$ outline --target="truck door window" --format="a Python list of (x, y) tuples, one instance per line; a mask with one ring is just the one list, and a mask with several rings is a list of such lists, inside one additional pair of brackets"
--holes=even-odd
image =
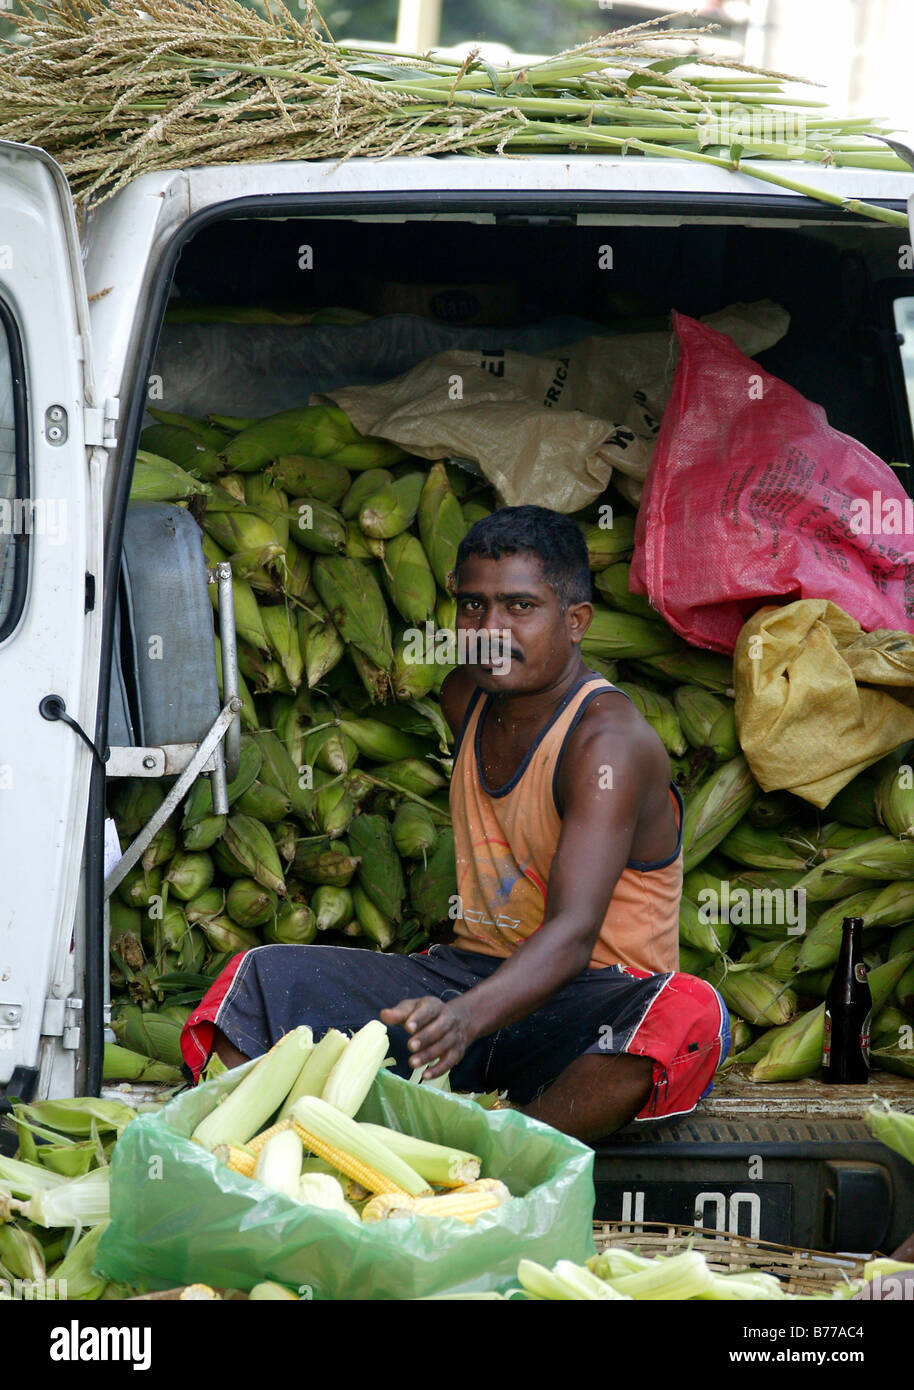
[(7, 306), (0, 301), (0, 640), (6, 637), (16, 625), (22, 610), (27, 569), (28, 543), (32, 517), (29, 500), (27, 456), (24, 422), (24, 381), (21, 350), (14, 323)]

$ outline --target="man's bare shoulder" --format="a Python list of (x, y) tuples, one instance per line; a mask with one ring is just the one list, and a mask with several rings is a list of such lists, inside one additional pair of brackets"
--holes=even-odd
[(628, 764), (636, 766), (644, 776), (654, 774), (667, 782), (670, 774), (668, 754), (658, 735), (634, 704), (622, 691), (600, 691), (590, 700), (568, 740), (559, 775), (573, 778), (584, 771), (592, 758), (594, 748), (600, 749), (603, 745), (612, 751), (614, 764), (618, 767)]

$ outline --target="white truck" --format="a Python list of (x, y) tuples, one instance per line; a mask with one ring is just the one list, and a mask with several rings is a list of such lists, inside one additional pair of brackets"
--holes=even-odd
[[(328, 304), (369, 300), (389, 319), (400, 347), (419, 341), (409, 285), (438, 286), (438, 318), (451, 316), (460, 346), (521, 345), (530, 326), (558, 323), (551, 341), (569, 337), (569, 315), (598, 332), (631, 325), (634, 311), (655, 326), (672, 306), (697, 316), (737, 301), (772, 299), (791, 311), (791, 331), (761, 359), (885, 459), (914, 461), (904, 368), (914, 354), (910, 233), (747, 177), (681, 160), (560, 153), (516, 158), (447, 156), (204, 167), (144, 174), (92, 212), (78, 233), (69, 187), (58, 165), (40, 149), (3, 143), (0, 147), (0, 841), (0, 1100), (91, 1093), (100, 1089), (106, 998), (104, 807), (107, 775), (170, 775), (196, 761), (220, 773), (219, 737), (235, 724), (230, 707), (204, 749), (200, 745), (220, 713), (209, 651), (177, 642), (167, 673), (173, 691), (199, 691), (196, 733), (168, 725), (168, 702), (151, 738), (136, 726), (114, 739), (108, 717), (115, 683), (136, 684), (119, 587), (131, 470), (148, 403), (184, 411), (262, 414), (307, 402), (312, 390), (382, 378), (387, 367), (365, 325), (334, 329), (338, 355), (298, 353), (309, 329), (263, 331), (243, 326), (163, 327), (169, 302)], [(688, 1120), (634, 1129), (597, 1148), (597, 1215), (631, 1222), (686, 1221), (832, 1250), (891, 1249), (914, 1229), (914, 1190), (902, 1163), (870, 1140), (858, 1117), (873, 1090), (914, 1109), (914, 1082), (880, 1073), (871, 1086), (831, 1092), (812, 1081), (765, 1087), (726, 1081)], [(830, 192), (903, 211), (914, 207), (914, 174), (820, 167), (803, 175)], [(504, 322), (475, 310), (491, 286), (507, 284)], [(184, 596), (178, 593), (168, 620), (179, 637)]]

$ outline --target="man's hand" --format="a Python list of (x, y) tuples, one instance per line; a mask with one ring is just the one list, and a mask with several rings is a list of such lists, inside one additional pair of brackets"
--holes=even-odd
[(465, 1009), (460, 998), (443, 1001), (433, 996), (401, 1001), (397, 1006), (381, 1010), (380, 1018), (388, 1026), (401, 1024), (411, 1036), (408, 1043), (411, 1067), (415, 1068), (426, 1063), (435, 1063), (428, 1067), (424, 1075), (430, 1079), (438, 1077), (459, 1063), (472, 1039)]

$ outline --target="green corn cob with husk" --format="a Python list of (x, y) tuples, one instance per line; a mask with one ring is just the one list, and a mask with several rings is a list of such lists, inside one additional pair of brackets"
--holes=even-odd
[(375, 578), (364, 564), (341, 556), (322, 557), (314, 561), (313, 572), (314, 583), (332, 621), (345, 642), (353, 645), (382, 670), (389, 670), (393, 659), (390, 625), (382, 592)]
[(127, 905), (113, 894), (109, 899), (110, 925), (110, 948), (130, 969), (140, 969), (144, 963), (145, 958), (142, 946), (142, 934), (143, 918), (140, 910)]
[(679, 913), (679, 931), (680, 941), (695, 949), (707, 953), (719, 954), (728, 950), (735, 934), (734, 928), (725, 921), (712, 920), (711, 916), (696, 902), (684, 895), (680, 900)]
[(395, 937), (394, 926), (376, 906), (358, 884), (353, 882), (350, 889), (361, 934), (370, 938), (380, 950), (384, 950), (393, 944)]
[(807, 860), (788, 845), (777, 832), (756, 828), (745, 816), (720, 844), (720, 851), (738, 864), (752, 867), (793, 869), (801, 872), (806, 869)]
[(259, 473), (244, 476), (243, 495), (247, 509), (254, 512), (269, 523), (285, 553), (289, 548), (289, 498), (282, 486), (268, 473)]
[(386, 469), (369, 469), (359, 473), (352, 482), (345, 494), (338, 503), (340, 513), (346, 521), (356, 521), (362, 505), (367, 499), (394, 481), (394, 475)]
[(300, 454), (279, 457), (270, 467), (268, 471), (276, 485), (295, 497), (312, 498), (336, 508), (350, 489), (352, 482), (351, 475), (346, 467), (327, 458), (322, 459)]
[(447, 591), (449, 575), (455, 570), (457, 549), (467, 530), (468, 526), (443, 463), (437, 462), (431, 467), (424, 479), (417, 514), (419, 537), (433, 575), (442, 590)]
[(230, 850), (223, 834), (223, 838), (214, 844), (211, 851), (219, 876), (230, 878), (242, 878), (250, 875), (250, 870), (245, 863), (238, 859)]
[(317, 934), (317, 928), (313, 912), (308, 904), (298, 901), (290, 901), (282, 906), (263, 928), (263, 936), (265, 941), (271, 944), (296, 945), (307, 945), (313, 942)]
[(173, 502), (210, 491), (210, 485), (201, 481), (170, 460), (138, 448), (131, 481), (130, 500), (134, 502)]
[(347, 531), (345, 521), (335, 509), (313, 497), (291, 499), (289, 508), (290, 538), (309, 552), (319, 556), (331, 556), (345, 551)]
[(240, 926), (246, 929), (253, 930), (270, 921), (276, 914), (278, 906), (278, 897), (276, 893), (250, 878), (234, 879), (227, 892), (225, 906), (228, 915)]
[(634, 516), (626, 514), (613, 515), (611, 526), (587, 526), (582, 528), (587, 546), (591, 571), (604, 571), (615, 562), (631, 555), (634, 548), (635, 520)]
[(285, 794), (294, 816), (304, 818), (312, 811), (313, 799), (311, 791), (300, 786), (300, 766), (308, 760), (302, 757), (300, 764), (294, 763), (286, 746), (276, 734), (268, 730), (253, 735), (253, 741), (261, 755), (261, 765), (259, 773), (259, 781), (270, 785)]
[(172, 823), (166, 822), (155, 835), (141, 856), (140, 863), (146, 871), (166, 865), (174, 854), (177, 846), (177, 829)]
[(668, 752), (674, 756), (681, 756), (685, 751), (687, 746), (673, 705), (665, 696), (641, 686), (625, 682), (616, 682), (617, 688), (623, 691), (632, 701), (643, 716), (651, 725), (660, 738)]
[(726, 761), (738, 755), (739, 745), (736, 730), (733, 702), (697, 686), (681, 686), (674, 692), (674, 703), (684, 735), (694, 749), (710, 749), (717, 761)]
[(221, 450), (230, 438), (231, 431), (227, 431), (206, 420), (182, 413), (167, 411), (147, 404), (146, 411), (157, 423), (169, 426), (191, 433), (210, 449)]
[(115, 890), (123, 903), (134, 908), (144, 908), (149, 906), (153, 898), (162, 896), (163, 874), (159, 867), (146, 872), (141, 865), (137, 865), (127, 874)]
[(293, 693), (282, 665), (277, 659), (263, 657), (243, 642), (238, 642), (238, 661), (240, 673), (250, 681), (255, 692), (259, 694), (268, 694), (278, 692)]
[(436, 597), (435, 579), (421, 543), (416, 537), (404, 531), (387, 543), (382, 573), (384, 585), (395, 607), (407, 623), (422, 624), (434, 614)]
[(914, 1116), (895, 1109), (886, 1101), (876, 1097), (875, 1104), (867, 1109), (863, 1117), (865, 1123), (875, 1138), (905, 1158), (910, 1164), (914, 1164)]
[(198, 926), (211, 948), (215, 951), (232, 955), (252, 949), (261, 944), (260, 938), (253, 932), (242, 928), (225, 913), (215, 916), (202, 918)]
[[(879, 926), (892, 924), (885, 921), (885, 913), (890, 911), (891, 903), (900, 904), (901, 915), (896, 916), (896, 922), (904, 921), (909, 909), (904, 905), (912, 896), (901, 891), (910, 885), (888, 885), (893, 891), (886, 896), (883, 889), (876, 884), (827, 908), (806, 934), (796, 965), (797, 971), (818, 970), (835, 964), (840, 952), (843, 919), (848, 916), (862, 917), (864, 933), (874, 930)], [(882, 910), (877, 915), (877, 905)]]
[(844, 851), (829, 859), (822, 865), (824, 877), (835, 874), (878, 881), (914, 879), (914, 847), (904, 840), (890, 835), (875, 835), (864, 843)]
[[(879, 820), (893, 836), (914, 838), (914, 778), (910, 762), (896, 768), (892, 767), (887, 770), (877, 785), (875, 795), (875, 807)], [(914, 849), (908, 845), (909, 850), (914, 858)]]
[(385, 485), (362, 503), (358, 513), (358, 525), (365, 535), (376, 539), (389, 540), (404, 531), (415, 519), (426, 476), (423, 472), (415, 471), (406, 474)]
[(425, 740), (399, 730), (379, 719), (366, 716), (345, 715), (338, 720), (339, 728), (352, 739), (361, 754), (373, 762), (386, 762), (424, 758), (429, 748)]
[(355, 646), (350, 646), (346, 653), (372, 703), (383, 703), (390, 698), (391, 691), (390, 670), (379, 666)]
[(391, 826), (391, 836), (397, 852), (403, 859), (427, 861), (427, 855), (433, 849), (438, 837), (438, 833), (429, 811), (418, 803), (403, 800), (399, 804)]
[(389, 921), (399, 923), (402, 919), (402, 906), (406, 891), (400, 859), (392, 839), (390, 822), (380, 815), (361, 814), (351, 820), (348, 837), (350, 848), (361, 860), (356, 883)]
[(914, 1015), (914, 966), (910, 966), (904, 973), (900, 979), (896, 988), (896, 997), (900, 1006), (909, 1014)]
[(291, 454), (305, 453), (317, 457), (327, 457), (335, 454), (346, 444), (360, 437), (343, 411), (337, 407), (315, 405), (278, 412), (258, 420), (238, 432), (225, 446), (222, 456), (227, 469), (238, 472), (254, 472), (273, 461)]
[(271, 650), (280, 664), (293, 691), (297, 691), (304, 675), (305, 666), (300, 643), (297, 619), (293, 610), (283, 605), (262, 607), (261, 611), (264, 628)]
[(696, 685), (717, 694), (733, 696), (733, 680), (732, 659), (720, 654), (689, 647), (679, 647), (674, 650), (665, 651), (646, 657), (637, 663), (638, 668), (654, 678), (664, 677), (672, 683), (678, 685), (683, 684)]
[(754, 1030), (746, 1021), (737, 1015), (731, 1013), (730, 1018), (731, 1044), (731, 1055), (735, 1055), (749, 1047), (754, 1036)]
[(742, 818), (757, 793), (757, 788), (746, 760), (740, 755), (720, 766), (688, 799), (683, 820), (683, 847), (685, 872), (697, 866), (728, 834)]
[(328, 840), (324, 847), (318, 849), (312, 844), (299, 844), (293, 866), (295, 875), (306, 882), (341, 888), (349, 885), (359, 867), (360, 859), (350, 854), (347, 846), (341, 839), (332, 843)]
[(344, 779), (321, 788), (315, 793), (313, 817), (317, 832), (336, 838), (345, 835), (353, 819), (355, 807), (347, 790)]
[(0, 1225), (0, 1267), (13, 1280), (21, 1280), (33, 1284), (43, 1281), (46, 1276), (45, 1260), (41, 1245), (35, 1237), (24, 1225), (10, 1221)]
[(423, 797), (428, 797), (432, 792), (448, 786), (447, 780), (430, 762), (416, 758), (406, 758), (383, 764), (377, 771), (378, 779), (390, 783), (396, 788)]
[(291, 803), (289, 797), (282, 791), (270, 784), (258, 780), (235, 801), (234, 807), (236, 811), (259, 820), (269, 825), (277, 825), (288, 815)]
[(586, 662), (591, 652), (602, 658), (632, 660), (671, 651), (679, 644), (679, 638), (664, 624), (626, 613), (617, 612), (595, 604), (592, 620), (580, 644)]
[(215, 873), (215, 867), (211, 857), (205, 853), (179, 853), (172, 858), (165, 880), (169, 883), (171, 892), (182, 901), (189, 901), (203, 893), (212, 884)]
[(195, 478), (210, 480), (217, 479), (223, 467), (218, 452), (221, 444), (214, 448), (189, 430), (166, 424), (156, 424), (143, 430), (140, 437), (140, 446), (143, 451), (157, 457), (167, 459), (183, 468)]
[(227, 815), (214, 815), (204, 817), (183, 831), (183, 847), (188, 852), (198, 852), (208, 850), (222, 837), (227, 821)]
[(386, 542), (382, 541), (372, 540), (359, 530), (357, 523), (351, 521), (347, 523), (346, 542), (344, 553), (348, 558), (366, 562), (370, 562), (377, 558), (383, 558), (386, 550)]
[(751, 1026), (775, 1026), (787, 1024), (796, 1013), (797, 997), (793, 990), (783, 988), (781, 982), (773, 975), (762, 970), (738, 971), (728, 969), (725, 963), (721, 962), (707, 972), (706, 978), (720, 993), (728, 1007), (741, 1015)]
[[(208, 511), (204, 518), (204, 529), (222, 547), (227, 551), (234, 575), (241, 579), (246, 579), (262, 567), (275, 568), (280, 574), (285, 563), (286, 545), (272, 520), (248, 507), (243, 507), (238, 510)], [(288, 524), (286, 519), (280, 519), (284, 534)]]
[(427, 931), (450, 920), (449, 915), (452, 897), (456, 895), (456, 867), (454, 837), (452, 832), (442, 829), (425, 865), (416, 864), (410, 876), (408, 888), (410, 905), (414, 914)]
[(345, 644), (322, 603), (311, 605), (318, 616), (314, 617), (303, 611), (298, 618), (299, 639), (304, 663), (305, 676), (309, 689), (314, 688), (339, 662), (345, 654)]
[[(390, 674), (391, 687), (395, 698), (403, 702), (428, 695), (433, 689), (436, 673), (435, 661), (416, 660), (412, 659), (416, 646), (412, 638), (405, 636), (409, 629), (401, 629), (393, 633), (393, 643), (394, 659)], [(419, 643), (422, 652), (424, 656), (424, 643)]]
[(801, 938), (797, 937), (788, 941), (775, 941), (746, 938), (755, 942), (750, 949), (740, 956), (739, 965), (754, 963), (767, 974), (774, 976), (781, 983), (796, 983), (794, 966), (802, 944)]
[(217, 885), (208, 889), (193, 899), (185, 905), (185, 915), (191, 924), (199, 923), (204, 917), (221, 915), (225, 911), (226, 892), (224, 888)]
[(357, 768), (345, 778), (347, 788), (355, 806), (358, 806), (365, 798), (375, 791), (375, 781), (361, 769)]
[(285, 897), (287, 891), (277, 851), (267, 827), (253, 818), (242, 814), (231, 814), (225, 832), (225, 841), (228, 849), (247, 869), (249, 874), (261, 884)]
[(352, 895), (348, 888), (341, 888), (328, 885), (320, 885), (311, 895), (310, 905), (314, 916), (317, 931), (340, 929), (353, 918), (355, 910)]
[(285, 867), (293, 863), (300, 826), (292, 820), (284, 820), (273, 827), (273, 839), (280, 857), (281, 861), (285, 861)]
[(358, 758), (358, 749), (353, 740), (334, 724), (313, 733), (305, 742), (305, 762), (312, 763), (331, 774), (348, 773), (353, 770)]
[(914, 950), (914, 921), (898, 927), (898, 929), (892, 932), (890, 944), (888, 951), (888, 959), (908, 950)]
[(286, 556), (286, 568), (284, 572), (281, 592), (297, 607), (304, 605), (310, 608), (318, 597), (311, 581), (312, 553), (295, 545), (289, 545)]
[(603, 570), (593, 574), (593, 584), (605, 601), (614, 609), (654, 620), (659, 616), (645, 595), (633, 593), (629, 590), (630, 563), (619, 561), (609, 565)]
[(180, 1047), (181, 1023), (153, 1012), (144, 1012), (135, 1008), (124, 1009), (112, 1021), (111, 1026), (120, 1045), (132, 1051), (178, 1068), (182, 1065), (183, 1059)]

